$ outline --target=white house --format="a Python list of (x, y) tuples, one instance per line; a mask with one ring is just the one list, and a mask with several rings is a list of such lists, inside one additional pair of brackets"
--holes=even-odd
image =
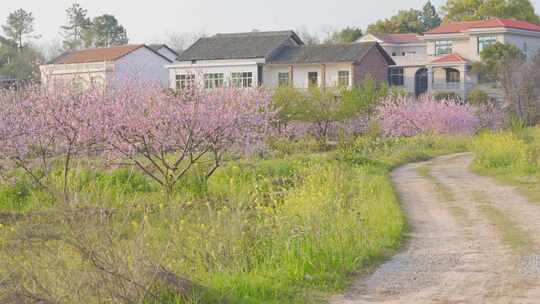
[(471, 90), (478, 87), (494, 97), (498, 96), (499, 92), (490, 83), (482, 83), (477, 75), (471, 71), (471, 65), (481, 60), (480, 53), (484, 48), (497, 42), (512, 44), (518, 47), (529, 57), (535, 56), (540, 48), (540, 26), (529, 22), (510, 19), (493, 18), (488, 20), (446, 23), (421, 35), (415, 34), (368, 34), (360, 38), (358, 42), (378, 42), (392, 57), (397, 64), (389, 69), (389, 84), (400, 87), (413, 94), (453, 92), (465, 99)]
[(200, 39), (180, 55), (175, 63), (168, 65), (170, 89), (180, 89), (195, 80), (208, 89), (229, 85), (243, 87), (291, 85), (299, 88), (339, 86), (352, 86), (358, 84), (366, 75), (371, 74), (379, 83), (387, 80), (388, 67), (395, 63), (378, 43), (372, 42), (335, 45), (324, 45), (306, 46), (293, 31), (275, 31), (273, 32), (259, 32), (220, 34)]
[(68, 82), (83, 88), (92, 84), (105, 85), (110, 85), (130, 79), (159, 83), (164, 87), (168, 87), (168, 73), (165, 66), (173, 61), (147, 46), (142, 44), (138, 45), (128, 45), (105, 48), (95, 48), (69, 52), (64, 53), (47, 64), (40, 66), (42, 84), (46, 85), (64, 83)]

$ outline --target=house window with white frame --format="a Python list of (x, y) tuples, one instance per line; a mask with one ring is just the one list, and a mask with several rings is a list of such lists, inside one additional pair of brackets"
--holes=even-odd
[(222, 73), (211, 73), (207, 74), (204, 74), (204, 77), (205, 89), (212, 89), (219, 88), (223, 87), (224, 81), (224, 74)]
[(452, 41), (446, 40), (442, 41), (435, 41), (435, 56), (438, 56), (450, 54), (453, 52), (453, 45)]
[(402, 68), (390, 68), (388, 74), (388, 81), (390, 86), (403, 86), (404, 84), (404, 69)]
[(350, 84), (350, 72), (348, 71), (338, 71), (338, 85), (340, 86), (344, 86), (348, 87)]
[(281, 86), (288, 86), (290, 85), (289, 74), (288, 72), (281, 72), (283, 73), (278, 73), (278, 85)]
[(195, 75), (193, 74), (179, 74), (181, 75), (176, 75), (176, 88), (177, 90), (181, 90), (193, 86), (195, 82)]
[(482, 51), (488, 47), (496, 43), (497, 42), (497, 38), (494, 36), (483, 36), (477, 38), (477, 42), (478, 48), (477, 47), (478, 54), (481, 54)]
[(308, 72), (308, 88), (318, 87), (318, 72)]
[(237, 73), (232, 73), (231, 75), (232, 81), (232, 85), (235, 87), (245, 88), (249, 88), (253, 86), (253, 73), (251, 72), (239, 72)]

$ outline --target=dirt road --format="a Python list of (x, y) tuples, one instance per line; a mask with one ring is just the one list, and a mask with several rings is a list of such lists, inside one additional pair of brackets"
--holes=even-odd
[(513, 187), (501, 185), (490, 178), (476, 175), (469, 170), (472, 154), (459, 154), (435, 159), (431, 161), (404, 166), (393, 173), (393, 179), (409, 220), (410, 228), (407, 247), (399, 254), (384, 264), (373, 274), (357, 282), (346, 294), (337, 296), (329, 301), (333, 304), (377, 303), (540, 303), (540, 202), (531, 202), (517, 193)]

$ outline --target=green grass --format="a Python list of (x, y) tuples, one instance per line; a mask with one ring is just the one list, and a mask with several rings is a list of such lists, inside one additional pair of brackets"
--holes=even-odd
[(486, 133), (481, 135), (476, 138), (471, 146), (472, 151), (475, 153), (475, 159), (473, 165), (473, 170), (477, 173), (494, 177), (501, 182), (515, 186), (522, 195), (528, 198), (532, 202), (540, 203), (540, 128), (530, 128), (514, 133), (508, 131), (493, 133)]
[[(21, 271), (31, 269), (32, 276), (22, 275), (28, 282), (37, 279), (68, 301), (92, 303), (97, 301), (93, 288), (76, 289), (95, 279), (82, 270), (93, 267), (73, 248), (56, 238), (48, 240), (40, 248), (14, 246), (18, 236), (53, 233), (87, 237), (103, 254), (124, 267), (129, 274), (138, 273), (137, 261), (143, 257), (166, 267), (173, 272), (206, 286), (209, 292), (199, 292), (188, 298), (171, 298), (164, 294), (164, 303), (217, 303), (226, 298), (232, 303), (323, 303), (328, 295), (345, 289), (356, 275), (367, 272), (402, 246), (406, 222), (390, 179), (390, 171), (396, 166), (445, 154), (464, 151), (469, 143), (467, 138), (422, 137), (391, 139), (359, 138), (342, 141), (336, 150), (322, 153), (290, 154), (286, 151), (277, 151), (279, 157), (242, 159), (228, 164), (219, 170), (206, 184), (195, 170), (177, 186), (173, 201), (167, 205), (158, 186), (138, 171), (129, 169), (108, 170), (88, 165), (86, 161), (76, 166), (70, 179), (70, 190), (79, 205), (115, 209), (112, 224), (92, 226), (92, 219), (84, 218), (76, 222), (40, 219), (0, 228), (0, 279), (5, 269)], [(0, 211), (27, 213), (58, 208), (53, 198), (42, 193), (23, 178), (20, 183), (0, 185)], [(54, 172), (50, 183), (62, 185), (61, 175)]]

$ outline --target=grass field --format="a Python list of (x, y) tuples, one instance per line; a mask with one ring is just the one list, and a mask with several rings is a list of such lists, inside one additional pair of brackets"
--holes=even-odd
[[(17, 182), (3, 182), (0, 186), (0, 282), (5, 278), (15, 278), (33, 293), (69, 302), (98, 303), (107, 299), (127, 299), (138, 295), (128, 283), (140, 277), (148, 261), (163, 266), (175, 274), (203, 286), (182, 297), (172, 296), (159, 286), (148, 286), (154, 296), (145, 295), (142, 301), (148, 303), (218, 303), (226, 299), (233, 303), (323, 303), (327, 295), (345, 289), (354, 274), (364, 273), (400, 248), (406, 223), (388, 173), (401, 164), (465, 150), (470, 142), (468, 138), (423, 136), (414, 138), (386, 139), (364, 137), (341, 142), (337, 148), (328, 152), (295, 154), (289, 149), (274, 152), (272, 156), (244, 159), (228, 163), (206, 182), (195, 171), (178, 185), (172, 202), (167, 203), (159, 187), (140, 172), (129, 169), (106, 169), (89, 161), (79, 161), (70, 178), (70, 188), (74, 203), (66, 205), (50, 194), (37, 188), (20, 172), (11, 172)], [(112, 215), (76, 215), (71, 211), (85, 209), (110, 210)], [(59, 186), (63, 183), (60, 172), (51, 172), (50, 182)]]
[(530, 199), (531, 201), (540, 203), (540, 128), (529, 128), (515, 132), (505, 131), (495, 133), (485, 133), (476, 137), (470, 149), (475, 153), (475, 160), (472, 168), (478, 173), (493, 176), (502, 182), (516, 186), (522, 194)]

